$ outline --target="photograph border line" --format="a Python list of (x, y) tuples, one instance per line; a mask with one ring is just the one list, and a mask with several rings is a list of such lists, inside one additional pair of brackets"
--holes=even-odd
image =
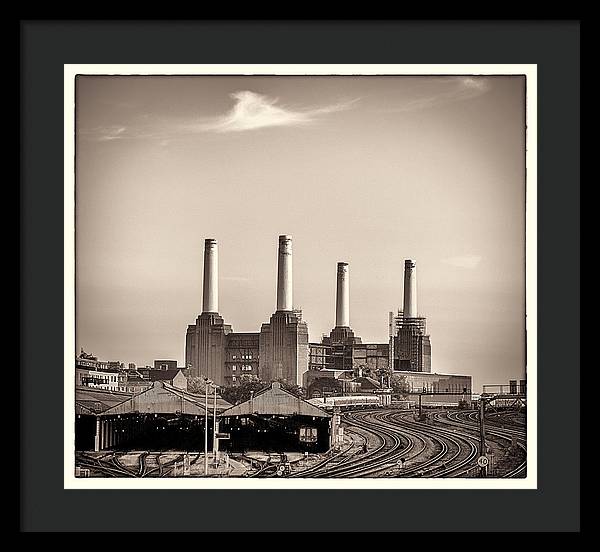
[[(359, 489), (449, 489), (537, 489), (537, 445), (537, 160), (537, 64), (197, 64), (64, 64), (64, 392), (64, 489)], [(526, 311), (525, 315), (527, 392), (528, 405), (527, 420), (527, 477), (522, 479), (433, 479), (373, 478), (340, 480), (316, 479), (180, 478), (165, 479), (75, 478), (75, 416), (74, 407), (75, 381), (73, 356), (75, 352), (75, 77), (83, 74), (87, 75), (142, 76), (341, 76), (367, 76), (522, 75), (526, 78), (526, 150), (525, 154), (526, 220), (525, 240), (526, 258)]]

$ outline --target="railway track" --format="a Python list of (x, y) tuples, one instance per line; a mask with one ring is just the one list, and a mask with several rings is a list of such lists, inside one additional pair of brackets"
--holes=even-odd
[[(116, 453), (110, 453), (100, 457), (95, 457), (84, 454), (80, 454), (76, 464), (84, 468), (88, 468), (105, 476), (112, 477), (135, 477), (139, 478), (153, 476), (157, 471), (159, 477), (166, 477), (174, 468), (175, 463), (183, 460), (182, 454), (164, 463), (160, 461), (160, 454), (156, 455), (155, 460), (157, 465), (152, 467), (148, 466), (148, 460), (149, 452), (145, 451), (138, 456), (138, 466), (136, 471), (123, 465)], [(198, 460), (200, 453), (198, 454), (192, 463), (194, 463)]]
[[(329, 468), (333, 466), (338, 467), (348, 462), (358, 455), (363, 448), (363, 444), (367, 444), (367, 440), (365, 436), (359, 432), (349, 429), (345, 432), (351, 435), (355, 435), (360, 439), (354, 439), (352, 443), (343, 447), (338, 452), (330, 452), (328, 457), (315, 465), (295, 473), (289, 476), (293, 478), (298, 477), (309, 477), (313, 474), (315, 474), (322, 470), (327, 466)], [(357, 442), (362, 439), (362, 442)]]
[[(479, 455), (479, 424), (476, 412), (452, 411), (437, 412), (432, 416), (433, 424), (414, 420), (414, 412), (391, 410), (385, 412), (369, 411), (346, 413), (343, 420), (351, 425), (347, 432), (360, 431), (370, 436), (371, 449), (363, 455), (356, 454), (357, 447), (350, 446), (313, 467), (295, 473), (290, 477), (324, 477), (328, 478), (347, 477), (380, 477), (383, 471), (387, 477), (465, 477), (477, 472), (476, 461)], [(507, 420), (490, 421), (486, 430), (486, 436), (513, 444), (516, 435), (518, 448), (525, 454), (525, 433), (515, 422), (510, 429), (506, 429)], [(504, 474), (501, 477), (522, 477), (526, 469), (526, 460)]]
[(410, 428), (423, 436), (428, 436), (437, 440), (442, 444), (442, 453), (425, 462), (421, 463), (410, 470), (403, 470), (399, 477), (405, 477), (417, 472), (420, 477), (426, 476), (434, 478), (441, 477), (462, 477), (472, 469), (478, 455), (477, 441), (471, 435), (467, 435), (423, 422), (415, 421), (412, 413), (391, 414), (396, 422), (400, 424), (405, 430)]
[[(491, 419), (486, 416), (486, 436), (501, 440), (511, 444), (515, 443), (516, 448), (520, 450), (523, 454), (524, 459), (514, 468), (505, 473), (500, 477), (505, 478), (525, 477), (526, 473), (526, 433), (521, 425), (513, 424), (513, 427), (507, 427), (507, 420), (498, 421)], [(477, 433), (479, 432), (479, 415), (477, 411), (464, 411), (452, 412), (448, 411), (446, 415), (448, 422), (460, 426), (465, 430)], [(510, 412), (504, 413), (500, 413), (500, 416), (507, 416), (509, 425), (514, 413)]]
[(375, 421), (378, 412), (367, 411), (359, 413), (346, 413), (343, 417), (344, 421), (365, 431), (376, 444), (366, 452), (349, 459), (339, 466), (332, 466), (326, 465), (322, 468), (314, 471), (309, 477), (317, 477), (321, 475), (328, 477), (364, 477), (378, 472), (388, 467), (395, 457), (404, 452), (407, 446), (411, 447), (411, 441), (404, 437), (392, 426), (382, 420)]
[[(476, 461), (479, 455), (479, 415), (477, 411), (434, 411), (427, 422), (414, 420), (414, 412), (394, 409), (345, 412), (342, 418), (346, 426), (346, 434), (352, 437), (352, 442), (315, 465), (288, 475), (293, 478), (420, 477), (434, 478), (467, 477), (473, 472), (477, 473)], [(526, 433), (524, 420), (513, 411), (486, 414), (486, 438), (493, 447), (511, 451), (514, 457), (505, 456), (499, 477), (508, 478), (524, 477), (526, 473)], [(184, 458), (183, 453), (165, 462), (161, 461), (161, 455), (144, 451), (139, 454), (137, 466), (125, 466), (114, 451), (95, 457), (84, 453), (78, 456), (77, 465), (109, 477), (166, 477), (172, 474), (175, 464)], [(279, 463), (269, 456), (250, 477), (272, 477), (282, 474), (277, 471)], [(520, 461), (514, 466), (515, 450)], [(191, 463), (196, 463), (201, 456), (199, 452)], [(363, 445), (367, 445), (367, 450), (363, 453)]]
[[(382, 471), (387, 470), (397, 465), (401, 457), (407, 461), (423, 453), (427, 448), (427, 442), (412, 431), (400, 431), (398, 425), (388, 421), (389, 413), (383, 413), (379, 410), (356, 413), (348, 413), (344, 415), (344, 421), (352, 424), (353, 429), (359, 428), (369, 434), (376, 443), (366, 453), (346, 458), (341, 466), (335, 465), (319, 465), (294, 475), (296, 477), (364, 477), (375, 476)], [(444, 443), (439, 443), (439, 450), (436, 456), (446, 454), (446, 449)]]
[(101, 457), (93, 457), (86, 454), (81, 454), (76, 463), (81, 467), (90, 469), (110, 477), (135, 477), (135, 474), (121, 464), (116, 458), (114, 453), (110, 453)]

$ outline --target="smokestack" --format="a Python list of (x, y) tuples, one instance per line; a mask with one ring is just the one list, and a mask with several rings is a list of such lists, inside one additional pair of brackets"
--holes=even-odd
[(277, 311), (292, 311), (292, 238), (288, 235), (279, 235), (278, 262), (277, 293)]
[(337, 283), (336, 306), (336, 327), (349, 327), (349, 272), (348, 263), (342, 262), (337, 262)]
[(415, 318), (418, 316), (417, 311), (417, 290), (416, 267), (416, 262), (413, 260), (407, 259), (404, 264), (404, 295), (403, 318)]
[(203, 296), (203, 313), (218, 313), (218, 247), (216, 239), (205, 239), (204, 260)]

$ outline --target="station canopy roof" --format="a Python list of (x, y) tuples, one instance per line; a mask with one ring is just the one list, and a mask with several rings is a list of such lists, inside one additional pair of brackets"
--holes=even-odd
[(99, 414), (131, 398), (132, 393), (120, 392), (84, 386), (80, 387), (76, 387), (75, 398), (76, 414)]
[[(205, 416), (205, 395), (193, 394), (162, 381), (155, 381), (150, 388), (103, 412), (102, 416), (117, 415), (123, 415), (136, 413), (143, 414), (183, 414)], [(216, 400), (218, 414), (232, 405), (217, 395)], [(208, 394), (208, 415), (212, 417), (214, 405), (214, 395)]]
[(330, 414), (306, 401), (281, 388), (280, 382), (273, 382), (271, 387), (257, 393), (254, 397), (247, 401), (239, 404), (223, 412), (222, 416), (240, 416), (256, 414), (261, 415), (274, 415), (289, 416), (296, 415), (329, 418)]

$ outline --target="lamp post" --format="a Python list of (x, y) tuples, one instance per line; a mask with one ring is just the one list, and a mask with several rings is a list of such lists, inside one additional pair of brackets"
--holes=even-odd
[(204, 447), (204, 475), (207, 476), (208, 474), (208, 393), (209, 387), (212, 383), (210, 379), (205, 378), (205, 410)]
[(217, 392), (218, 386), (214, 385), (213, 386), (214, 401), (213, 408), (213, 460), (216, 468), (218, 459), (218, 455), (217, 448), (218, 450), (217, 427)]

